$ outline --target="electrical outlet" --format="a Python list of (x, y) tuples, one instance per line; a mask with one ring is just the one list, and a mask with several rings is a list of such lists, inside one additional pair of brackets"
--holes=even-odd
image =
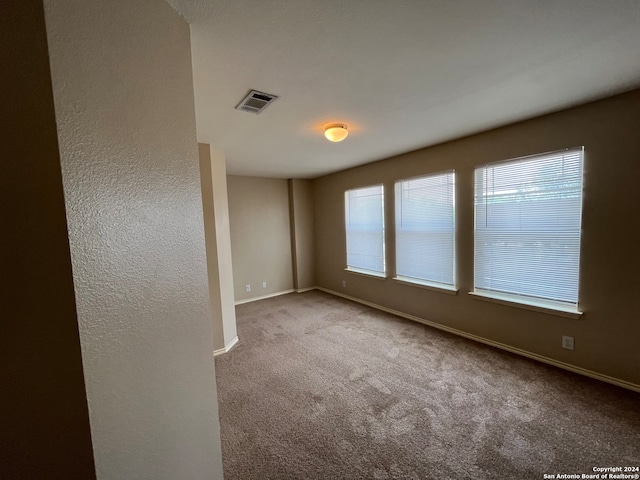
[(566, 336), (562, 336), (562, 348), (570, 350), (574, 350), (574, 337)]
[(251, 286), (252, 285), (249, 284), (245, 285), (245, 290), (246, 292), (250, 292), (251, 290)]
[(265, 288), (267, 288), (267, 282), (265, 281), (262, 282), (262, 286), (263, 290)]
[(342, 280), (342, 287), (345, 288), (347, 287), (347, 282), (346, 280)]

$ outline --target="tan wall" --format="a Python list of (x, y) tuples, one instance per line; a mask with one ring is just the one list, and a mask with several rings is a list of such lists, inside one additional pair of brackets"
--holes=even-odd
[(2, 166), (0, 178), (0, 220), (2, 307), (0, 325), (0, 479), (47, 479), (52, 478), (85, 479), (95, 478), (90, 426), (84, 380), (65, 213), (53, 100), (49, 69), (47, 43), (42, 2), (34, 0), (10, 0), (0, 2), (0, 48), (2, 59), (0, 71), (0, 155)]
[(314, 209), (312, 184), (310, 180), (292, 179), (289, 182), (289, 198), (291, 225), (292, 256), (294, 277), (294, 288), (298, 291), (315, 287), (315, 250)]
[[(227, 176), (227, 182), (229, 201), (229, 207), (235, 300), (242, 301), (293, 289), (288, 189), (286, 180), (235, 176)], [(251, 284), (251, 292), (245, 292), (245, 284)], [(262, 288), (263, 281), (267, 281), (267, 288)]]
[[(45, 9), (76, 299), (97, 475), (101, 479), (149, 478), (160, 479), (222, 478), (222, 469), (208, 288), (194, 106), (189, 27), (167, 3), (160, 1), (45, 0)], [(76, 458), (66, 456), (72, 465)]]
[[(640, 195), (637, 184), (640, 173), (640, 90), (630, 93), (437, 146), (316, 179), (314, 183), (316, 223), (316, 282), (320, 286), (501, 343), (619, 379), (640, 385), (640, 358), (637, 354), (637, 341), (640, 336), (640, 228), (637, 223), (640, 210)], [(581, 145), (585, 146), (585, 168), (580, 286), (580, 307), (585, 313), (582, 319), (576, 320), (480, 301), (467, 294), (473, 287), (473, 175), (475, 166), (483, 163)], [(379, 280), (345, 272), (344, 193), (346, 189), (384, 182), (386, 199), (387, 255), (390, 271), (393, 275), (393, 188), (394, 180), (452, 168), (456, 169), (457, 257), (458, 294), (454, 296), (396, 283), (392, 279)], [(561, 335), (575, 336), (575, 351), (561, 349)], [(348, 280), (347, 288), (342, 288), (341, 280)]]
[(228, 199), (226, 180), (226, 161), (223, 153), (207, 144), (199, 143), (200, 175), (203, 203), (203, 211), (209, 285), (209, 292), (213, 325), (213, 335), (214, 347), (216, 351), (225, 350), (231, 347), (237, 340), (237, 333), (234, 298), (233, 271), (229, 220)]

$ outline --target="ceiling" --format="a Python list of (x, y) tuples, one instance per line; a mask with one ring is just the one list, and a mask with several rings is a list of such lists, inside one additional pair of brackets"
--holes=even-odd
[[(192, 48), (198, 140), (224, 150), (229, 174), (281, 178), (312, 178), (594, 100), (640, 87), (640, 0), (167, 0), (191, 25)], [(259, 115), (234, 110), (251, 88), (280, 96)], [(323, 136), (323, 126), (334, 121), (347, 123), (350, 133), (344, 143), (330, 143)]]

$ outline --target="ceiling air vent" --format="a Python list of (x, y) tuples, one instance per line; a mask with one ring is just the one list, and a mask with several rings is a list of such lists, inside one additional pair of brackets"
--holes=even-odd
[(247, 96), (236, 106), (236, 109), (243, 111), (259, 114), (263, 110), (278, 97), (274, 95), (253, 90), (251, 90)]

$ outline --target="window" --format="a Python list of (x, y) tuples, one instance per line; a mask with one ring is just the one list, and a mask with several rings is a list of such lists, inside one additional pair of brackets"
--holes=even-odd
[(345, 191), (345, 210), (347, 265), (348, 270), (380, 276), (385, 276), (384, 214), (384, 208), (383, 185), (367, 187)]
[(399, 181), (395, 184), (396, 266), (396, 279), (422, 284), (446, 287), (455, 287), (455, 203), (454, 199), (455, 179), (454, 170), (446, 172)]
[(582, 198), (583, 147), (574, 149), (489, 164), (475, 169), (475, 293), (499, 294), (493, 297), (577, 312)]

